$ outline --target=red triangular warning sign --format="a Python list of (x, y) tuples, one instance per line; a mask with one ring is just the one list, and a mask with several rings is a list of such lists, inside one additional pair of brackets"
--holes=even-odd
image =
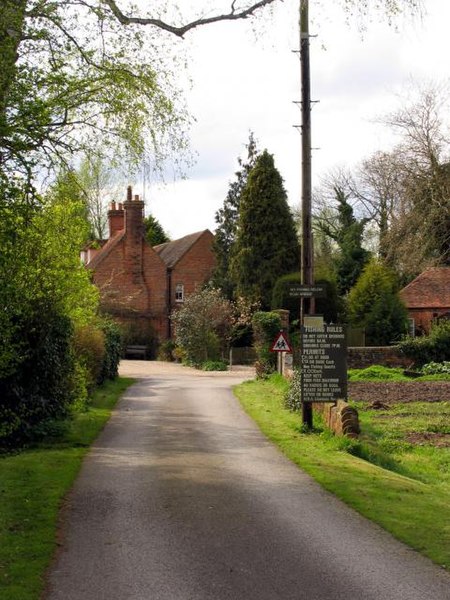
[(270, 350), (273, 352), (292, 352), (291, 346), (290, 345), (284, 333), (281, 331), (276, 337), (274, 341)]

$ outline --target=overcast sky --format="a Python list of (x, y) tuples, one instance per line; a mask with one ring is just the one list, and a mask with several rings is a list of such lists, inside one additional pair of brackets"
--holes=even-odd
[[(190, 132), (192, 148), (196, 155), (195, 165), (186, 172), (186, 179), (160, 186), (155, 183), (147, 184), (145, 194), (146, 210), (154, 215), (173, 239), (207, 228), (215, 230), (214, 214), (223, 202), (237, 166), (237, 156), (242, 155), (251, 129), (254, 133), (260, 149), (267, 148), (274, 156), (276, 165), (284, 180), (290, 205), (297, 206), (300, 201), (300, 133), (294, 126), (300, 124), (300, 110), (294, 102), (300, 100), (300, 65), (298, 55), (292, 51), (298, 49), (298, 0), (286, 0), (253, 30), (248, 23), (233, 22), (208, 26), (189, 33), (189, 72), (193, 81), (192, 90), (186, 90), (188, 107), (196, 122)], [(409, 82), (447, 84), (450, 74), (450, 0), (424, 0), (425, 14), (420, 18), (402, 17), (392, 28), (377, 15), (362, 34), (354, 20), (347, 24), (343, 11), (329, 0), (320, 3), (310, 0), (311, 34), (318, 34), (311, 41), (312, 99), (317, 100), (312, 113), (313, 179), (316, 184), (326, 172), (338, 165), (353, 165), (377, 150), (388, 150), (394, 141), (388, 130), (376, 119), (399, 106), (401, 97), (407, 98)], [(135, 183), (135, 192), (141, 192), (140, 185)]]

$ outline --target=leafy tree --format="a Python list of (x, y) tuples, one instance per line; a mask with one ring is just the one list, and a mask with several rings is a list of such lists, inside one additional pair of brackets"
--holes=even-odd
[(230, 271), (238, 294), (261, 303), (262, 308), (270, 307), (273, 286), (279, 277), (295, 270), (299, 263), (299, 248), (294, 221), (287, 202), (287, 197), (281, 176), (275, 167), (273, 157), (265, 150), (256, 160), (255, 164), (248, 176), (247, 183), (241, 194), (237, 237), (234, 245)]
[[(85, 397), (86, 380), (73, 345), (74, 330), (94, 322), (98, 304), (98, 292), (90, 281), (89, 275), (80, 262), (79, 249), (87, 238), (88, 231), (83, 202), (69, 194), (73, 173), (63, 174), (39, 208), (35, 203), (30, 204), (18, 188), (12, 207), (8, 202), (10, 196), (1, 196), (0, 243), (5, 252), (0, 254), (0, 278), (5, 284), (0, 287), (0, 302), (3, 308), (0, 318), (0, 420), (4, 425), (0, 430), (0, 437), (9, 440), (30, 437), (42, 421), (65, 416), (74, 402)], [(12, 193), (9, 184), (6, 193)]]
[(400, 338), (407, 331), (407, 312), (397, 293), (396, 281), (392, 272), (377, 259), (372, 259), (365, 268), (357, 282), (348, 295), (348, 312), (350, 323), (356, 327), (365, 328), (367, 345), (387, 345)]
[(73, 322), (83, 324), (94, 316), (97, 308), (98, 292), (91, 283), (88, 274), (80, 262), (79, 251), (87, 239), (89, 229), (85, 217), (83, 202), (74, 195), (73, 174), (69, 172), (60, 178), (41, 207), (29, 203), (25, 192), (19, 187), (15, 189), (13, 199), (11, 187), (8, 182), (0, 196), (0, 272), (0, 303), (3, 309), (0, 313), (0, 377), (9, 372), (26, 356), (28, 351), (17, 331), (23, 330), (24, 324), (44, 314), (54, 313), (68, 316)]
[(187, 122), (186, 114), (180, 102), (172, 65), (179, 52), (171, 52), (167, 42), (170, 37), (181, 37), (194, 28), (217, 21), (242, 19), (251, 16), (259, 9), (276, 0), (265, 0), (239, 8), (233, 3), (229, 13), (203, 18), (195, 18), (183, 25), (172, 25), (161, 18), (165, 8), (163, 4), (155, 9), (156, 17), (141, 14), (136, 7), (126, 6), (123, 10), (112, 0), (91, 4), (81, 0), (3, 0), (0, 21), (0, 148), (2, 169), (22, 172), (29, 178), (39, 165), (53, 166), (80, 149), (90, 149), (100, 134), (104, 144), (111, 146), (110, 155), (125, 155), (135, 163), (147, 148), (153, 155), (152, 164), (159, 164), (168, 153), (180, 152), (186, 145), (183, 129)]
[(356, 282), (370, 256), (369, 252), (362, 247), (364, 228), (369, 219), (365, 218), (358, 220), (354, 215), (353, 208), (349, 202), (349, 197), (341, 187), (334, 185), (333, 190), (336, 207), (334, 211), (317, 215), (315, 221), (315, 227), (330, 238), (337, 244), (339, 251), (336, 260), (336, 274), (339, 293), (344, 294), (348, 292)]
[(170, 239), (159, 222), (154, 216), (150, 214), (144, 219), (145, 235), (147, 241), (151, 246), (155, 246), (160, 244), (165, 243), (170, 241)]
[(77, 182), (80, 188), (81, 195), (86, 207), (86, 215), (89, 222), (91, 231), (90, 238), (94, 240), (100, 240), (105, 238), (107, 227), (107, 210), (108, 198), (114, 197), (117, 193), (117, 181), (119, 177), (111, 162), (106, 160), (101, 150), (96, 151), (88, 151), (83, 157), (79, 167), (76, 172)]
[(234, 297), (235, 293), (235, 286), (233, 281), (230, 276), (230, 264), (232, 251), (236, 238), (239, 217), (239, 213), (241, 197), (242, 192), (247, 182), (248, 176), (256, 161), (258, 154), (257, 146), (252, 131), (246, 146), (247, 152), (247, 156), (246, 161), (238, 157), (239, 170), (235, 174), (236, 178), (230, 185), (228, 192), (223, 204), (223, 207), (216, 212), (215, 219), (218, 226), (215, 232), (215, 238), (213, 244), (213, 249), (216, 259), (216, 267), (212, 279), (212, 284), (223, 291), (224, 295), (230, 299)]
[(175, 337), (177, 345), (181, 346), (186, 354), (187, 360), (197, 366), (208, 360), (216, 360), (221, 358), (228, 346), (231, 339), (234, 320), (234, 308), (231, 302), (223, 297), (218, 289), (205, 288), (187, 296), (183, 306), (179, 309), (173, 312), (171, 317), (175, 327)]

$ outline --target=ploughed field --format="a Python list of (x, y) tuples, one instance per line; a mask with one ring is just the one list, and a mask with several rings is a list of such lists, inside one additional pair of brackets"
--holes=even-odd
[(380, 402), (388, 404), (415, 402), (450, 402), (450, 381), (349, 381), (348, 386), (348, 395), (351, 400), (369, 403)]

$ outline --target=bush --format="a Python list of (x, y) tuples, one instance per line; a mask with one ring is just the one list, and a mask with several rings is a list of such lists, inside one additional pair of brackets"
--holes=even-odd
[(366, 333), (366, 343), (370, 346), (381, 346), (390, 344), (397, 340), (406, 332), (407, 320), (406, 310), (396, 291), (395, 279), (393, 273), (379, 261), (373, 259), (368, 263), (359, 279), (348, 295), (348, 317), (352, 326), (364, 328)]
[(441, 363), (433, 362), (423, 365), (421, 370), (424, 375), (443, 374), (450, 375), (450, 361), (445, 361)]
[(183, 347), (182, 346), (178, 346), (176, 345), (172, 353), (173, 357), (176, 362), (185, 362), (187, 358), (187, 354)]
[(260, 312), (254, 313), (252, 321), (254, 336), (254, 344), (257, 357), (257, 362), (256, 367), (257, 377), (264, 377), (276, 370), (276, 357), (275, 353), (271, 352), (270, 348), (277, 334), (281, 328), (281, 317), (275, 312)]
[(95, 322), (90, 324), (75, 328), (73, 339), (73, 345), (77, 362), (84, 368), (88, 393), (91, 393), (100, 379), (103, 367), (105, 356), (105, 335)]
[(284, 397), (284, 401), (285, 407), (292, 411), (301, 411), (301, 373), (300, 369), (294, 369), (293, 377), (290, 383), (289, 388)]
[(227, 371), (228, 368), (226, 363), (222, 361), (205, 361), (201, 366), (202, 370), (207, 371)]
[(439, 363), (450, 360), (450, 321), (442, 321), (433, 325), (429, 335), (417, 338), (407, 337), (398, 344), (400, 351), (407, 357), (414, 361), (417, 366), (422, 366), (428, 363), (434, 362)]
[(175, 327), (175, 336), (177, 345), (181, 346), (185, 352), (187, 361), (195, 366), (209, 360), (218, 360), (225, 355), (230, 342), (233, 323), (234, 308), (231, 302), (224, 298), (219, 290), (206, 288), (189, 295), (181, 308), (173, 312), (171, 317)]
[(161, 361), (173, 362), (175, 358), (173, 353), (176, 347), (175, 342), (171, 340), (166, 340), (161, 343), (159, 347), (157, 358)]
[(23, 321), (20, 325), (20, 335), (25, 347), (29, 349), (28, 353), (17, 367), (14, 373), (0, 380), (0, 444), (4, 446), (18, 445), (37, 436), (38, 429), (45, 422), (66, 417), (77, 398), (79, 387), (73, 383), (76, 381), (76, 362), (72, 345), (73, 328), (69, 317), (49, 312), (42, 312), (31, 319)]
[(120, 328), (115, 322), (108, 318), (104, 317), (102, 319), (100, 327), (104, 335), (104, 343), (105, 351), (101, 371), (96, 383), (100, 384), (107, 380), (114, 380), (118, 374), (118, 369), (122, 353), (123, 340), (122, 339), (122, 332)]

